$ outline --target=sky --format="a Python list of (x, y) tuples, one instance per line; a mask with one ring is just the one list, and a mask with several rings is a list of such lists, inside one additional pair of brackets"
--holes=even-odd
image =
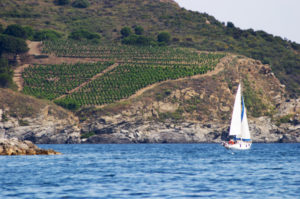
[(300, 0), (175, 0), (180, 6), (189, 10), (198, 11), (202, 13), (207, 13), (213, 16), (218, 20), (225, 23), (229, 21), (233, 22), (235, 26), (244, 29), (252, 28), (255, 30), (263, 30), (276, 36), (280, 36), (289, 40), (294, 41), (300, 44)]

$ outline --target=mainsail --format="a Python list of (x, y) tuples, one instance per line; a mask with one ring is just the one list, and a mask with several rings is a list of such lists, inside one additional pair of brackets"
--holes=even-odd
[(233, 111), (232, 118), (231, 122), (229, 135), (232, 136), (236, 136), (236, 138), (240, 138), (241, 136), (241, 126), (242, 128), (241, 121), (241, 86), (239, 85), (238, 87), (237, 94), (236, 94), (234, 106)]

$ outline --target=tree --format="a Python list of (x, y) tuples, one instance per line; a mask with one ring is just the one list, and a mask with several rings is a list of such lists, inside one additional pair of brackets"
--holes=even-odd
[(235, 28), (234, 24), (231, 22), (227, 22), (227, 27), (230, 28)]
[(168, 44), (170, 41), (171, 37), (170, 33), (166, 32), (163, 32), (159, 33), (157, 37), (157, 41), (163, 43)]
[(10, 35), (12, 36), (21, 38), (26, 39), (26, 33), (25, 29), (21, 26), (17, 24), (15, 24), (11, 25), (7, 26), (7, 27), (4, 32), (4, 34)]
[(26, 43), (25, 40), (15, 37), (7, 35), (1, 34), (0, 35), (0, 55), (3, 53), (16, 53), (14, 54), (24, 53), (28, 51), (28, 48)]
[(89, 2), (86, 0), (75, 0), (72, 4), (73, 7), (78, 8), (87, 8), (89, 6)]
[(126, 26), (127, 27), (123, 27), (120, 32), (122, 35), (122, 37), (127, 37), (132, 34), (132, 32), (131, 28)]
[(135, 34), (138, 35), (142, 35), (144, 32), (144, 28), (140, 26), (136, 26), (134, 30), (135, 30)]

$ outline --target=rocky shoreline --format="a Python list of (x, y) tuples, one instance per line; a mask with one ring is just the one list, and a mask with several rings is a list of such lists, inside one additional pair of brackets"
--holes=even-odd
[[(225, 140), (228, 135), (229, 125), (211, 124), (187, 123), (168, 123), (138, 122), (133, 122), (133, 123), (124, 121), (116, 124), (105, 123), (103, 119), (98, 123), (90, 124), (84, 128), (82, 130), (83, 135), (88, 135), (89, 132), (93, 132), (90, 137), (82, 139), (82, 143), (219, 143), (223, 140)], [(300, 143), (300, 125), (294, 126), (291, 125), (282, 127), (278, 127), (272, 123), (270, 119), (266, 117), (262, 117), (250, 121), (249, 125), (252, 136), (253, 142), (262, 143)]]
[(0, 139), (0, 155), (9, 155), (7, 156), (14, 155), (59, 155), (62, 153), (58, 152), (57, 152), (51, 149), (47, 149), (47, 150), (39, 148), (30, 141), (27, 140), (23, 141), (19, 141), (18, 139), (14, 138), (12, 139)]

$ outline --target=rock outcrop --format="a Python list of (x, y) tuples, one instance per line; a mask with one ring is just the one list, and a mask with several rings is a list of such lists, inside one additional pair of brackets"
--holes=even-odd
[(12, 139), (0, 139), (0, 155), (45, 155), (59, 155), (62, 153), (58, 152), (57, 152), (51, 149), (47, 149), (47, 150), (39, 148), (30, 141), (24, 140), (26, 141), (19, 141), (18, 139), (14, 138)]
[(1, 94), (0, 97), (0, 138), (17, 138), (21, 140), (29, 140), (37, 144), (49, 144), (80, 143), (80, 130), (78, 126), (78, 118), (71, 113), (57, 106), (52, 103), (41, 100), (5, 89), (0, 89)]

